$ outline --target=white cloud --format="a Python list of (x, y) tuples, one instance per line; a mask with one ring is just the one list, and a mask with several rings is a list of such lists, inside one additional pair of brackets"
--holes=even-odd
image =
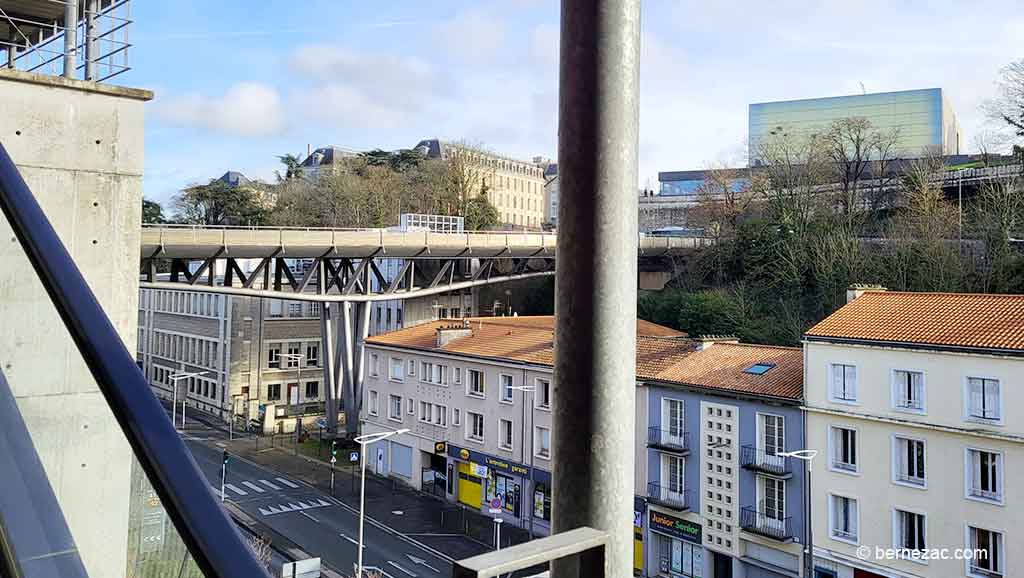
[(505, 43), (506, 24), (503, 20), (485, 11), (475, 9), (457, 14), (454, 18), (437, 26), (435, 30), (435, 38), (457, 59), (471, 63), (491, 63), (501, 56), (500, 52)]
[(169, 98), (155, 103), (155, 111), (158, 117), (169, 124), (183, 126), (204, 128), (213, 131), (242, 136), (269, 136), (279, 134), (284, 127), (281, 106), (281, 99), (276, 89), (265, 84), (254, 82), (240, 82), (230, 87), (222, 96), (207, 96), (196, 93)]

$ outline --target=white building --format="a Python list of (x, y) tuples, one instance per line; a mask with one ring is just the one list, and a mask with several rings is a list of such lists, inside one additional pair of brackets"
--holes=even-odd
[[(1024, 575), (1012, 547), (1024, 531), (1024, 487), (1012, 483), (1024, 466), (1024, 296), (890, 292), (851, 288), (849, 303), (808, 331), (805, 337), (805, 371), (808, 447), (820, 450), (812, 475), (813, 532), (817, 577), (911, 576), (992, 578)], [(979, 549), (984, 557), (966, 561), (957, 549)]]

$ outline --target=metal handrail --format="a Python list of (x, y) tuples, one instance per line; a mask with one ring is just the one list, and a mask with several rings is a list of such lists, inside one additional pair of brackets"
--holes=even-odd
[(585, 576), (589, 578), (603, 578), (605, 574), (605, 550), (608, 543), (608, 534), (586, 526), (567, 531), (455, 562), (452, 574), (453, 578), (494, 578), (570, 556), (579, 557), (579, 576)]
[(208, 577), (237, 578), (269, 577), (213, 495), (191, 454), (178, 435), (112, 323), (105, 313), (4, 147), (0, 143), (0, 207), (65, 325), (145, 472), (200, 570)]

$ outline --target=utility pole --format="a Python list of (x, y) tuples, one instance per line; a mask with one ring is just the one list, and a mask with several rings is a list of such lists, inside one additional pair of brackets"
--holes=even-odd
[(335, 478), (336, 458), (337, 450), (336, 446), (337, 444), (336, 440), (332, 440), (331, 445), (331, 457), (330, 461), (331, 465), (331, 474), (330, 483), (331, 495), (334, 496), (335, 492)]
[(221, 501), (224, 503), (225, 499), (226, 468), (229, 460), (229, 455), (227, 450), (223, 450), (222, 463), (221, 495)]

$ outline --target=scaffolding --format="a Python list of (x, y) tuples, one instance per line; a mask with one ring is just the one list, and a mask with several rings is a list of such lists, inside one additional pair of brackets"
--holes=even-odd
[(130, 69), (128, 56), (129, 50), (130, 0), (0, 0), (0, 67), (99, 82), (107, 80)]

